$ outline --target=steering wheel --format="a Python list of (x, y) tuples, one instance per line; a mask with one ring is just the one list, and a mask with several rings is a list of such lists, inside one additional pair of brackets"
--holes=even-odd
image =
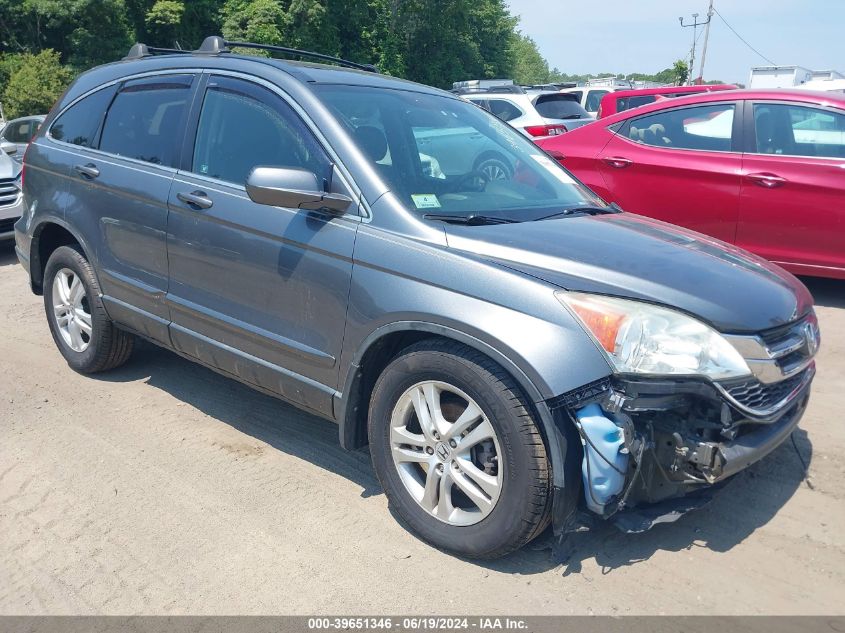
[(458, 178), (451, 188), (453, 192), (466, 191), (474, 191), (481, 192), (485, 190), (490, 179), (484, 172), (477, 170), (473, 170)]

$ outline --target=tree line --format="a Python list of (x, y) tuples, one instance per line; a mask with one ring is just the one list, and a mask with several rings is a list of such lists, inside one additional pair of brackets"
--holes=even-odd
[[(513, 78), (516, 82), (529, 84), (571, 80), (572, 76), (550, 67), (531, 38), (518, 31), (518, 18), (511, 15), (505, 0), (0, 0), (0, 100), (8, 117), (47, 111), (76, 74), (96, 65), (121, 59), (136, 40), (157, 46), (195, 49), (208, 34), (222, 34), (228, 39), (304, 48), (362, 63), (375, 63), (382, 72), (447, 89), (453, 81), (471, 78)], [(674, 77), (670, 68), (662, 75)]]

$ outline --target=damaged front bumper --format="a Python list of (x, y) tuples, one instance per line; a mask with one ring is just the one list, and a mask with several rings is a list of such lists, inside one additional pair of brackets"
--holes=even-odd
[(641, 532), (660, 522), (674, 521), (687, 512), (706, 504), (719, 484), (769, 454), (792, 434), (806, 408), (815, 368), (812, 362), (800, 373), (774, 385), (762, 385), (753, 380), (719, 384), (697, 379), (653, 380), (634, 377), (613, 376), (560, 397), (549, 403), (558, 414), (560, 423), (574, 426), (582, 443), (581, 504), (588, 512), (576, 512), (558, 507), (554, 513), (556, 534), (585, 528), (592, 518), (612, 519), (623, 532)]

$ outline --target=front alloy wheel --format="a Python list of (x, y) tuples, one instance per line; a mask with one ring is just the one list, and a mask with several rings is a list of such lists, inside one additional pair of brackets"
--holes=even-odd
[(394, 464), (408, 493), (429, 514), (450, 525), (465, 526), (474, 524), (486, 517), (495, 507), (499, 499), (505, 468), (499, 463), (500, 447), (495, 430), (476, 402), (456, 386), (440, 381), (423, 381), (412, 386), (399, 398), (391, 417), (391, 448)]
[(368, 434), (373, 466), (394, 512), (420, 537), (438, 547), (465, 556), (490, 559), (503, 556), (528, 542), (548, 526), (550, 513), (551, 473), (544, 442), (529, 401), (507, 371), (483, 354), (454, 341), (432, 337), (409, 346), (385, 367), (374, 387), (370, 402)]

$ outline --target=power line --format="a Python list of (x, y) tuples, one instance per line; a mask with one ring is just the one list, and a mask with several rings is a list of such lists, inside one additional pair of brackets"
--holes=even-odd
[(727, 21), (714, 6), (713, 10), (730, 30), (751, 50), (763, 59), (767, 61), (770, 65), (776, 66), (777, 64), (770, 59), (765, 56), (747, 42)]

